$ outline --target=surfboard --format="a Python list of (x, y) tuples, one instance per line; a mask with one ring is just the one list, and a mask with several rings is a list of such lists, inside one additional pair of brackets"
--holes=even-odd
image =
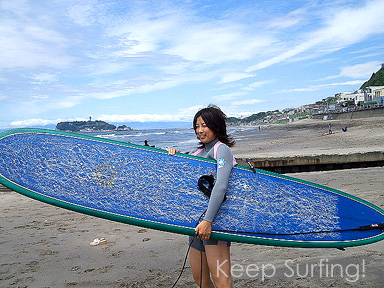
[[(12, 130), (0, 133), (0, 182), (14, 191), (41, 201), (64, 208), (98, 217), (144, 227), (193, 236), (195, 227), (202, 218), (208, 205), (209, 198), (199, 190), (197, 182), (201, 175), (216, 174), (216, 161), (185, 154), (168, 155), (164, 150), (85, 135), (59, 131), (27, 128)], [(384, 236), (384, 211), (379, 207), (353, 196), (331, 188), (274, 173), (237, 165), (232, 172), (228, 186), (226, 198), (214, 220), (212, 238), (229, 241), (276, 246), (338, 248), (363, 245), (382, 240)]]

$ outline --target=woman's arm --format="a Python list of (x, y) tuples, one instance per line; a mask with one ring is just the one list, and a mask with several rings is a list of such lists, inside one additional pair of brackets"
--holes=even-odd
[(211, 196), (206, 214), (204, 220), (212, 222), (218, 211), (224, 199), (228, 184), (230, 175), (233, 167), (233, 155), (229, 147), (225, 145), (220, 145), (217, 151), (217, 177), (215, 185), (212, 191)]
[(215, 185), (212, 191), (211, 196), (206, 214), (203, 221), (197, 226), (195, 230), (196, 232), (202, 240), (206, 240), (210, 238), (212, 228), (211, 227), (213, 220), (217, 213), (224, 199), (228, 184), (230, 175), (233, 167), (233, 155), (229, 147), (225, 145), (220, 145), (217, 152), (217, 177)]

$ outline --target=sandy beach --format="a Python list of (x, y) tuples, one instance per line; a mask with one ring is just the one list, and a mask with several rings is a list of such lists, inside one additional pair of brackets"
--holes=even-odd
[[(171, 287), (180, 272), (187, 248), (186, 236), (146, 229), (101, 219), (65, 210), (36, 201), (8, 190), (0, 190), (0, 287)], [(233, 266), (237, 268), (234, 277), (234, 287), (383, 287), (384, 279), (384, 241), (372, 244), (348, 248), (344, 252), (337, 249), (291, 248), (262, 246), (234, 243), (231, 250)], [(265, 127), (260, 132), (257, 128), (251, 133), (265, 133), (256, 141), (250, 136), (238, 139), (237, 145), (233, 150), (236, 157), (287, 155), (310, 155), (318, 153), (350, 153), (356, 151), (384, 151), (384, 118), (368, 118), (341, 122), (331, 121), (336, 134), (321, 136), (328, 131), (328, 123), (321, 120), (306, 120), (295, 123)], [(359, 197), (384, 209), (384, 196), (383, 185), (384, 167), (290, 174), (288, 175), (335, 188)], [(188, 263), (177, 287), (195, 287)], [(98, 237), (105, 237), (107, 244), (93, 247), (89, 243)], [(320, 271), (315, 264), (323, 263), (324, 270)], [(345, 124), (349, 128), (345, 133), (340, 130)], [(340, 269), (329, 269), (336, 266)]]
[[(341, 120), (324, 121), (319, 119), (306, 119), (286, 124), (266, 125), (261, 127), (261, 131), (256, 127), (252, 130), (243, 132), (237, 140), (237, 145), (232, 150), (236, 158), (265, 158), (274, 157), (324, 155), (359, 153), (378, 151), (384, 151), (384, 117), (374, 117), (370, 118)], [(333, 134), (328, 134), (328, 125), (331, 123)], [(347, 126), (347, 132), (341, 131)], [(248, 137), (253, 135), (256, 137)]]

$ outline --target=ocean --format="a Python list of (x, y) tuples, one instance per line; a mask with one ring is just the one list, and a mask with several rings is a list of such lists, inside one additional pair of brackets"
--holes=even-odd
[[(147, 140), (149, 146), (155, 146), (156, 148), (165, 149), (166, 147), (178, 149), (180, 152), (185, 153), (195, 150), (199, 143), (194, 131), (192, 128), (158, 128), (154, 129), (146, 129), (127, 131), (99, 132), (95, 132), (83, 133), (98, 137), (141, 145), (144, 145), (144, 141)], [(244, 131), (252, 129), (253, 130), (256, 128), (252, 127), (229, 127), (228, 132), (231, 135), (236, 139), (244, 137)]]
[[(96, 132), (81, 132), (82, 134), (86, 134), (98, 137), (141, 145), (144, 145), (144, 141), (147, 140), (149, 145), (157, 148), (164, 149), (167, 147), (178, 149), (183, 153), (194, 151), (199, 144), (199, 142), (192, 128), (185, 128), (190, 123), (177, 123), (179, 127), (173, 123), (169, 123), (155, 123), (155, 125), (151, 123), (146, 125), (141, 123), (139, 123), (138, 127), (130, 131), (118, 131)], [(236, 141), (243, 138), (256, 137), (260, 137), (265, 134), (254, 127), (244, 126), (228, 126), (228, 132)], [(33, 127), (36, 128), (49, 129), (54, 130), (54, 126), (44, 126), (40, 127)], [(5, 131), (10, 129), (0, 129), (1, 132)]]

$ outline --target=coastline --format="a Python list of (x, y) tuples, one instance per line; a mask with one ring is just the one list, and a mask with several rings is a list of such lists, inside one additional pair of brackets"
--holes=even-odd
[[(180, 272), (187, 248), (187, 236), (152, 230), (110, 221), (65, 210), (31, 199), (6, 189), (0, 189), (0, 229), (2, 236), (0, 240), (0, 287), (171, 287)], [(233, 282), (235, 287), (306, 287), (310, 288), (325, 287), (381, 287), (384, 280), (383, 268), (384, 240), (370, 245), (348, 248), (344, 251), (332, 249), (298, 248), (275, 247), (233, 243), (231, 251), (232, 263), (238, 270)], [(239, 137), (233, 150), (235, 156), (244, 155), (266, 157), (277, 155), (315, 155), (319, 153), (350, 153), (354, 151), (384, 151), (384, 117), (346, 121), (327, 121), (310, 119), (288, 124), (275, 125), (244, 131), (244, 137)], [(364, 199), (384, 209), (384, 193), (382, 189), (384, 167), (287, 174), (287, 175), (331, 187)], [(177, 287), (195, 287), (188, 263)], [(332, 273), (325, 274), (325, 269), (320, 274), (319, 263), (340, 268)], [(107, 244), (93, 247), (89, 244), (97, 237), (106, 237)], [(328, 123), (332, 123), (334, 131), (339, 133), (322, 136), (328, 129)], [(249, 276), (245, 272), (248, 266), (254, 269)], [(348, 131), (344, 133), (340, 128), (347, 124)], [(305, 273), (308, 267), (313, 268), (314, 273)], [(251, 132), (258, 136), (254, 138), (250, 137)], [(256, 266), (260, 270), (256, 276)]]

